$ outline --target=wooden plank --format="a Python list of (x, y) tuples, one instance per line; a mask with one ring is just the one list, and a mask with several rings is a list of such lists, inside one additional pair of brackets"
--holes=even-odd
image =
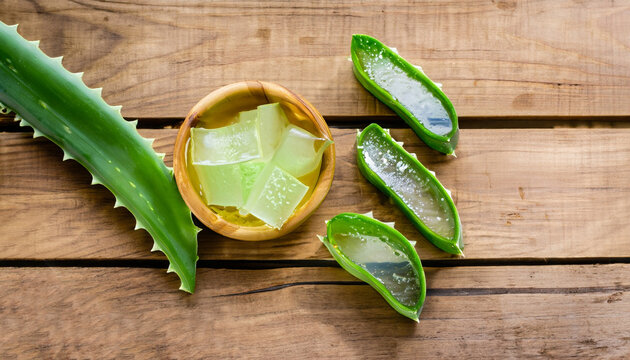
[[(444, 185), (452, 191), (463, 222), (466, 259), (521, 259), (630, 257), (629, 231), (630, 201), (630, 129), (574, 129), (462, 130), (456, 159), (440, 155), (424, 146), (409, 129), (395, 129), (391, 132), (430, 169), (435, 170)], [(113, 209), (113, 196), (103, 188), (90, 186), (90, 176), (75, 162), (61, 162), (62, 152), (45, 139), (32, 140), (27, 133), (1, 133), (0, 138), (0, 214), (0, 257), (4, 259), (162, 259), (161, 254), (148, 253), (152, 243), (146, 231), (133, 231), (134, 220), (125, 209)], [(293, 233), (279, 240), (251, 243), (225, 239), (207, 230), (200, 233), (199, 250), (202, 259), (251, 259), (268, 260), (291, 259), (330, 259), (330, 255), (314, 236), (325, 231), (324, 221), (341, 212), (366, 212), (372, 210), (377, 218), (387, 221), (396, 221), (398, 229), (411, 240), (418, 240), (417, 249), (423, 260), (451, 258), (425, 241), (400, 212), (395, 208), (360, 175), (355, 164), (355, 129), (333, 129), (338, 155), (334, 182), (327, 199), (311, 218)], [(170, 163), (176, 130), (141, 130), (142, 135), (156, 138), (156, 151), (168, 153), (166, 161)]]
[(104, 96), (109, 103), (124, 105), (123, 114), (130, 117), (183, 117), (196, 101), (220, 86), (242, 80), (258, 79), (277, 82), (305, 96), (325, 115), (360, 115), (391, 114), (389, 110), (362, 89), (353, 77), (348, 59), (350, 38), (353, 33), (368, 33), (399, 49), (402, 55), (423, 67), (434, 80), (443, 83), (459, 114), (465, 116), (549, 116), (630, 115), (630, 58), (627, 54), (629, 28), (627, 3), (602, 0), (586, 1), (496, 1), (456, 0), (378, 1), (367, 4), (360, 0), (328, 1), (228, 1), (224, 2), (151, 0), (136, 4), (130, 1), (102, 2), (59, 0), (36, 1), (4, 0), (0, 17), (5, 23), (22, 23), (21, 33), (31, 40), (42, 39), (41, 47), (52, 56), (65, 55), (64, 64), (73, 71), (84, 71), (87, 84), (104, 88)]
[[(356, 285), (353, 278), (339, 268), (306, 268), (246, 271), (233, 270), (199, 269), (198, 291), (192, 296), (177, 291), (175, 276), (165, 274), (163, 270), (130, 268), (4, 268), (1, 279), (0, 316), (3, 332), (0, 342), (0, 357), (5, 358), (81, 358), (95, 355), (105, 358), (360, 358), (372, 357), (403, 358), (447, 358), (451, 357), (486, 358), (536, 357), (623, 358), (630, 356), (630, 313), (628, 265), (599, 266), (485, 267), (427, 269), (428, 295), (419, 324), (397, 315), (368, 285)], [(222, 296), (256, 289), (270, 290), (246, 295)]]

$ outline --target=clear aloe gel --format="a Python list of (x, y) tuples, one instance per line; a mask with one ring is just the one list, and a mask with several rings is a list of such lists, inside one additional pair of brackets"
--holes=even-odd
[(369, 284), (382, 295), (391, 306), (401, 314), (417, 321), (426, 295), (426, 288), (423, 269), (419, 258), (414, 248), (408, 240), (391, 226), (364, 215), (349, 213), (344, 213), (336, 216), (327, 223), (327, 236), (319, 238), (342, 267), (353, 275)]
[(463, 245), (460, 219), (456, 208), (448, 191), (442, 186), (433, 173), (426, 169), (418, 160), (392, 139), (386, 131), (376, 124), (371, 124), (359, 134), (357, 141), (357, 161), (359, 169), (366, 179), (391, 198), (394, 202), (422, 234), (437, 247), (449, 253), (462, 255)]
[(273, 164), (268, 164), (258, 177), (251, 189), (247, 201), (243, 207), (244, 210), (262, 220), (267, 224), (275, 228), (280, 228), (292, 214), (307, 192), (309, 188), (290, 174)]
[(327, 147), (332, 144), (331, 140), (317, 137), (303, 129), (293, 125), (289, 125), (286, 129), (283, 137), (273, 159), (273, 162), (292, 175), (298, 178), (306, 175), (314, 171), (320, 165), (322, 156)]
[(420, 295), (420, 288), (417, 277), (410, 260), (405, 254), (390, 247), (391, 246), (376, 236), (370, 235), (363, 228), (363, 231), (336, 234), (335, 239), (341, 252), (345, 254), (350, 260), (364, 269), (385, 286), (398, 301), (407, 306), (413, 306), (417, 301)]
[(351, 49), (355, 75), (361, 84), (375, 96), (398, 114), (428, 146), (446, 154), (453, 154), (458, 138), (458, 123), (457, 116), (451, 102), (436, 84), (431, 81), (421, 70), (409, 63), (395, 52), (374, 38), (366, 35), (353, 35)]
[(378, 85), (391, 94), (392, 98), (408, 109), (411, 114), (428, 130), (439, 135), (447, 135), (453, 128), (449, 115), (439, 99), (421, 82), (412, 77), (395, 64), (389, 56), (383, 56), (381, 49), (376, 57), (375, 54), (362, 49), (357, 51), (357, 55), (367, 75)]
[(261, 158), (262, 154), (259, 143), (260, 139), (257, 130), (255, 120), (248, 119), (223, 127), (214, 129), (194, 128), (191, 129), (191, 140), (193, 163), (195, 165), (206, 165), (211, 166), (233, 164), (255, 159)]
[(207, 204), (211, 204), (221, 206), (230, 206), (239, 207), (243, 205), (243, 194), (241, 182), (241, 170), (239, 164), (228, 164), (226, 165), (218, 165), (214, 166), (206, 165), (196, 165), (195, 168), (199, 179), (204, 186), (203, 196)]

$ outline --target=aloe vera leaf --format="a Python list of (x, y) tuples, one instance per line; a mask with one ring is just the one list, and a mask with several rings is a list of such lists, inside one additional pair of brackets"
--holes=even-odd
[(464, 246), (459, 215), (448, 190), (443, 187), (432, 172), (428, 170), (419, 162), (415, 156), (409, 153), (384, 130), (376, 124), (371, 124), (358, 135), (357, 144), (357, 161), (359, 170), (367, 180), (392, 199), (395, 203), (421, 233), (427, 239), (440, 249), (451, 254), (462, 255)]
[(451, 102), (438, 86), (434, 83), (417, 67), (413, 65), (376, 39), (366, 35), (357, 34), (352, 36), (351, 51), (354, 73), (359, 82), (372, 94), (399, 115), (428, 146), (445, 154), (453, 154), (458, 141), (459, 132), (457, 115)]
[(192, 223), (191, 213), (179, 194), (171, 169), (166, 167), (163, 161), (164, 154), (156, 154), (152, 147), (153, 139), (141, 138), (136, 129), (137, 121), (131, 122), (125, 121), (120, 113), (120, 108), (110, 106), (101, 98), (101, 89), (89, 89), (81, 79), (81, 74), (70, 73), (61, 65), (61, 58), (50, 58), (39, 49), (38, 42), (28, 42), (17, 33), (17, 25), (8, 26), (0, 21), (0, 101), (4, 107), (14, 111), (22, 126), (31, 126), (34, 130), (34, 137), (44, 136), (62, 148), (65, 160), (74, 159), (87, 169), (93, 176), (92, 184), (101, 184), (111, 191), (116, 199), (114, 207), (125, 206), (136, 217), (136, 229), (146, 229), (154, 240), (152, 251), (162, 251), (170, 262), (167, 272), (175, 272), (181, 280), (180, 290), (194, 293), (197, 256), (197, 233), (201, 230)]
[(327, 222), (327, 237), (319, 237), (336, 261), (349, 273), (372, 286), (397, 312), (417, 322), (426, 296), (426, 286), (424, 272), (419, 258), (412, 244), (399, 232), (389, 225), (381, 222), (369, 216), (351, 213), (343, 213), (336, 216)]

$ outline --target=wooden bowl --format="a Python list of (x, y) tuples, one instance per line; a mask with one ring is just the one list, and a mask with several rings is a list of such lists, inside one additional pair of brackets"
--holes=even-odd
[(300, 96), (277, 84), (259, 81), (246, 81), (228, 85), (214, 91), (205, 97), (192, 108), (180, 128), (177, 137), (174, 150), (174, 174), (181, 195), (195, 216), (209, 228), (220, 234), (234, 239), (254, 241), (278, 238), (294, 230), (314, 212), (324, 199), (330, 189), (334, 173), (335, 159), (335, 148), (334, 143), (324, 151), (319, 178), (308, 200), (299, 207), (279, 230), (268, 226), (244, 226), (227, 221), (207, 206), (198, 192), (194, 188), (187, 170), (187, 144), (190, 137), (190, 129), (200, 122), (205, 126), (214, 127), (224, 126), (230, 117), (241, 111), (254, 109), (259, 105), (278, 102), (282, 106), (291, 122), (322, 138), (332, 139), (332, 134), (320, 113), (307, 101)]

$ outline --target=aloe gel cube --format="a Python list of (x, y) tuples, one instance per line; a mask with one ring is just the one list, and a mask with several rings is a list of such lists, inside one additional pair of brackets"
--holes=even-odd
[(273, 163), (293, 176), (298, 178), (307, 174), (315, 170), (321, 162), (323, 151), (333, 142), (329, 140), (317, 137), (302, 128), (292, 125), (288, 125), (278, 149), (273, 159)]
[(193, 165), (198, 176), (200, 184), (202, 184), (202, 191), (207, 205), (229, 206), (241, 207), (243, 204), (240, 164), (228, 164), (226, 165)]
[(288, 124), (288, 120), (280, 104), (278, 103), (272, 103), (258, 106), (258, 127), (263, 157), (268, 159), (272, 157), (280, 142), (283, 136), (284, 130)]
[(265, 162), (257, 161), (250, 161), (241, 163), (240, 164), (241, 182), (242, 194), (243, 202), (246, 202), (257, 179), (260, 174), (264, 168), (266, 164)]
[(245, 123), (254, 122), (258, 121), (258, 111), (259, 110), (256, 109), (252, 110), (239, 112), (238, 117), (239, 115), (239, 119), (238, 122), (241, 123)]
[(256, 124), (256, 121), (248, 120), (239, 122), (224, 127), (212, 129), (198, 128), (191, 128), (192, 161), (194, 165), (221, 165), (232, 164), (255, 159), (261, 158), (260, 139)]
[(271, 163), (270, 163), (259, 175), (244, 206), (244, 210), (258, 218), (274, 228), (280, 228), (292, 214), (303, 198), (309, 188), (290, 174)]

